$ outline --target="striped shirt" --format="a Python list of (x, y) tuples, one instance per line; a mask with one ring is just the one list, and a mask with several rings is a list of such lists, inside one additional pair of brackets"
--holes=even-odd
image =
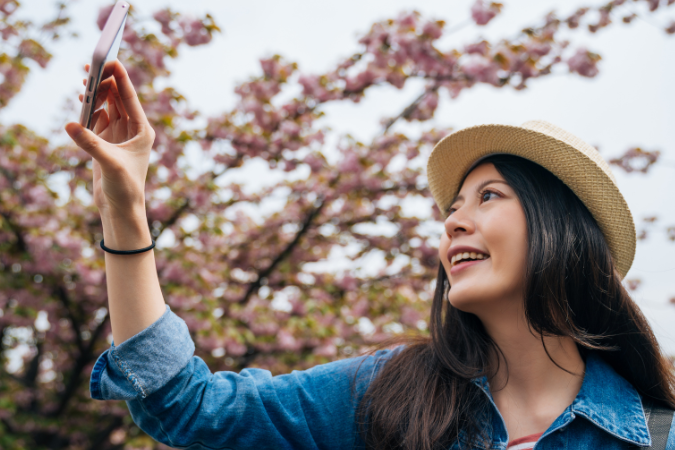
[(534, 446), (543, 433), (539, 433), (526, 436), (510, 441), (507, 446), (507, 450), (531, 450)]

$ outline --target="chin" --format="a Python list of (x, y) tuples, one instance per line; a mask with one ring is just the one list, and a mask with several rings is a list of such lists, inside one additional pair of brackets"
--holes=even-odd
[(489, 302), (490, 296), (481, 289), (463, 289), (458, 287), (456, 288), (451, 288), (448, 294), (447, 299), (452, 306), (464, 312), (471, 313), (475, 313), (483, 307)]

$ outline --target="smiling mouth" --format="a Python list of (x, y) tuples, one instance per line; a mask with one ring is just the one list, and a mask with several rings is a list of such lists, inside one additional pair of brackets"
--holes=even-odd
[(459, 253), (453, 256), (450, 262), (452, 267), (458, 266), (458, 264), (488, 259), (490, 256), (486, 254), (473, 252), (465, 252), (463, 253)]

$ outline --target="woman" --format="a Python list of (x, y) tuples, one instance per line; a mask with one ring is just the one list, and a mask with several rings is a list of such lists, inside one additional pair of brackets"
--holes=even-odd
[(650, 327), (621, 284), (635, 254), (634, 222), (607, 166), (594, 149), (563, 130), (540, 121), (519, 127), (488, 125), (461, 130), (445, 138), (433, 149), (428, 168), (430, 187), (438, 206), (447, 216), (439, 250), (440, 264), (430, 323), (431, 336), (365, 356), (343, 360), (275, 377), (262, 369), (212, 373), (201, 359), (193, 356), (194, 346), (184, 322), (165, 306), (158, 281), (144, 207), (144, 182), (154, 135), (122, 65), (117, 62), (103, 91), (110, 110), (96, 115), (95, 134), (71, 122), (65, 128), (78, 145), (94, 157), (94, 196), (102, 216), (113, 344), (98, 360), (90, 376), (93, 399), (125, 399), (137, 424), (155, 439), (176, 448), (233, 449), (256, 448), (403, 448), (407, 449), (512, 448), (617, 449), (646, 447), (675, 449), (675, 424), (672, 428), (675, 378), (654, 337)]

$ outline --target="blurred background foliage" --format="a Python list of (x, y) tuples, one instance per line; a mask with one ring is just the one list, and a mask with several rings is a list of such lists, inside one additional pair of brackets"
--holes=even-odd
[[(295, 63), (277, 54), (260, 59), (260, 70), (236, 88), (237, 106), (213, 116), (202, 116), (171, 84), (166, 62), (193, 47), (207, 45), (222, 32), (211, 16), (189, 17), (168, 9), (130, 12), (119, 57), (129, 72), (157, 135), (146, 185), (148, 227), (161, 244), (155, 251), (160, 280), (167, 304), (187, 322), (196, 343), (196, 352), (214, 371), (261, 367), (278, 374), (360, 354), (371, 344), (400, 333), (426, 333), (430, 301), (438, 265), (437, 247), (443, 225), (425, 184), (424, 167), (432, 146), (452, 129), (436, 129), (428, 123), (441, 104), (480, 84), (521, 91), (546, 76), (596, 77), (601, 56), (567, 39), (579, 30), (601, 33), (605, 27), (629, 25), (637, 16), (668, 8), (675, 0), (615, 0), (600, 6), (581, 8), (567, 18), (551, 13), (522, 31), (514, 28), (511, 39), (481, 40), (454, 48), (439, 48), (436, 41), (455, 30), (442, 20), (411, 11), (372, 24), (353, 45), (354, 53), (322, 74), (306, 73)], [(98, 246), (102, 236), (100, 217), (91, 200), (92, 178), (88, 154), (51, 136), (40, 136), (26, 124), (0, 125), (0, 449), (164, 449), (134, 426), (124, 403), (91, 401), (86, 383), (94, 361), (111, 343), (103, 255)], [(8, 106), (33, 71), (48, 70), (52, 48), (77, 35), (70, 22), (71, 3), (56, 3), (52, 19), (39, 23), (17, 18), (25, 7), (17, 0), (0, 0), (0, 109)], [(386, 85), (401, 89), (411, 78), (425, 81), (416, 99), (392, 117), (379, 118), (382, 132), (365, 143), (347, 134), (331, 137), (324, 108), (331, 102), (359, 102), (373, 90)], [(281, 182), (252, 191), (224, 177), (228, 172), (254, 163), (285, 174)], [(618, 170), (647, 173), (660, 159), (660, 153), (633, 147), (611, 161)], [(504, 5), (477, 0), (466, 14), (473, 19), (464, 26), (487, 27)], [(640, 225), (640, 239), (655, 229), (675, 241), (675, 228), (648, 217)], [(210, 169), (197, 171), (185, 164), (185, 149), (190, 146), (198, 148)], [(55, 176), (66, 180), (70, 195), (64, 198), (50, 186)], [(96, 24), (102, 29), (111, 7), (102, 7)], [(394, 126), (404, 120), (413, 124), (405, 134)], [(664, 33), (675, 34), (675, 22), (663, 24)], [(626, 286), (636, 290), (641, 280), (629, 279)], [(261, 176), (252, 168), (250, 178)], [(77, 107), (69, 112), (75, 120)]]

